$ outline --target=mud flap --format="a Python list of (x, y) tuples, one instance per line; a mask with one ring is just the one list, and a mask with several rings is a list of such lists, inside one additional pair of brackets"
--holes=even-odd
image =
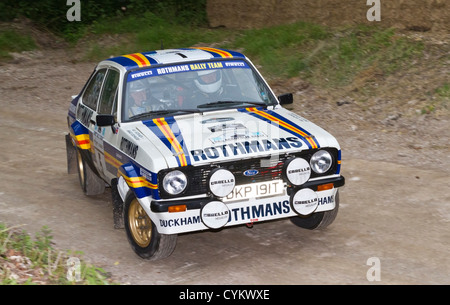
[(123, 229), (124, 227), (124, 203), (120, 195), (117, 187), (118, 181), (118, 179), (113, 179), (111, 182), (111, 190), (112, 198), (113, 212), (114, 228), (117, 229)]
[(66, 134), (65, 137), (66, 146), (67, 162), (67, 168), (68, 174), (74, 174), (78, 173), (77, 168), (77, 164), (76, 149), (72, 142), (70, 134)]

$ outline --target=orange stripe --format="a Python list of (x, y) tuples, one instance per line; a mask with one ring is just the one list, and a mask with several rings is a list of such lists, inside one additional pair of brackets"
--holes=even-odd
[(113, 166), (117, 168), (119, 168), (122, 164), (121, 162), (105, 151), (104, 153), (105, 159), (105, 161), (112, 165)]
[(163, 118), (153, 119), (154, 122), (160, 129), (169, 141), (174, 149), (180, 161), (181, 166), (187, 166), (187, 160), (183, 150), (180, 144), (171, 130), (168, 126), (167, 122)]
[(184, 153), (180, 145), (175, 136), (163, 118), (160, 118), (161, 122), (164, 121), (162, 124), (164, 125), (159, 125), (161, 130), (166, 136), (166, 137), (172, 145), (174, 148), (180, 161), (181, 166), (185, 166), (187, 165), (187, 161), (185, 157)]
[(150, 66), (151, 65), (147, 57), (141, 53), (140, 53), (133, 54), (137, 57), (140, 58), (143, 63), (145, 63), (142, 65), (146, 66)]
[(143, 54), (139, 53), (136, 53), (132, 54), (124, 55), (122, 56), (132, 60), (140, 67), (150, 66), (151, 65), (149, 61)]
[(312, 148), (318, 148), (317, 143), (313, 140), (311, 136), (300, 130), (290, 125), (285, 122), (278, 119), (264, 112), (260, 111), (255, 108), (247, 108), (247, 110), (248, 110), (264, 117), (272, 121), (276, 122), (280, 125), (303, 136), (307, 141), (311, 144)]
[(83, 134), (75, 136), (76, 142), (78, 147), (82, 149), (89, 149), (91, 148), (89, 135), (87, 134)]
[(200, 49), (206, 51), (213, 52), (218, 54), (224, 58), (233, 57), (229, 52), (222, 50), (214, 48), (204, 47), (195, 47), (196, 49)]
[(157, 185), (153, 184), (149, 182), (143, 177), (129, 177), (125, 175), (122, 173), (121, 175), (125, 180), (129, 186), (133, 188), (146, 187), (154, 189), (157, 189)]

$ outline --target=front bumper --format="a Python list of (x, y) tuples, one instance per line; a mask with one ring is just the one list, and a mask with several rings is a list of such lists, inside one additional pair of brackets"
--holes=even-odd
[[(287, 188), (284, 195), (224, 203), (217, 199), (208, 197), (183, 200), (163, 200), (157, 201), (150, 198), (144, 198), (140, 199), (141, 204), (157, 227), (159, 232), (163, 234), (174, 234), (204, 230), (243, 224), (270, 220), (291, 217), (300, 215), (296, 206), (298, 202), (295, 195), (301, 190), (308, 190), (314, 197), (315, 203), (313, 213), (321, 212), (335, 209), (335, 198), (338, 188), (345, 184), (345, 180), (343, 176), (333, 178), (310, 181), (298, 188)], [(205, 219), (206, 214), (202, 212), (205, 206), (211, 206), (214, 204), (223, 207), (215, 213), (209, 213), (206, 215), (215, 217), (220, 220), (217, 227)], [(170, 207), (185, 206), (182, 212), (170, 212)], [(327, 189), (321, 191), (323, 185), (328, 185)]]

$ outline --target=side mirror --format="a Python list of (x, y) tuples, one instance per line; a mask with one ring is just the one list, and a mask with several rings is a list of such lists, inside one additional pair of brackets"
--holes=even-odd
[(294, 103), (293, 102), (293, 94), (291, 93), (287, 93), (278, 96), (278, 99), (281, 105), (290, 104)]
[(97, 126), (102, 127), (107, 126), (111, 126), (115, 124), (115, 117), (114, 115), (106, 114), (99, 114), (96, 116), (96, 120)]

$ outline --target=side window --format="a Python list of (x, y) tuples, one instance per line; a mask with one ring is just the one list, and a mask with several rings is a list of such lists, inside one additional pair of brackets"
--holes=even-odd
[(98, 113), (103, 114), (112, 114), (116, 99), (117, 99), (118, 86), (120, 74), (117, 70), (109, 69), (104, 84), (102, 94), (100, 100), (99, 108)]
[(101, 91), (103, 81), (106, 73), (106, 69), (100, 69), (94, 76), (91, 80), (86, 90), (83, 95), (82, 102), (83, 100), (83, 104), (87, 106), (93, 110), (96, 110), (97, 106), (97, 102), (100, 94), (100, 89)]

